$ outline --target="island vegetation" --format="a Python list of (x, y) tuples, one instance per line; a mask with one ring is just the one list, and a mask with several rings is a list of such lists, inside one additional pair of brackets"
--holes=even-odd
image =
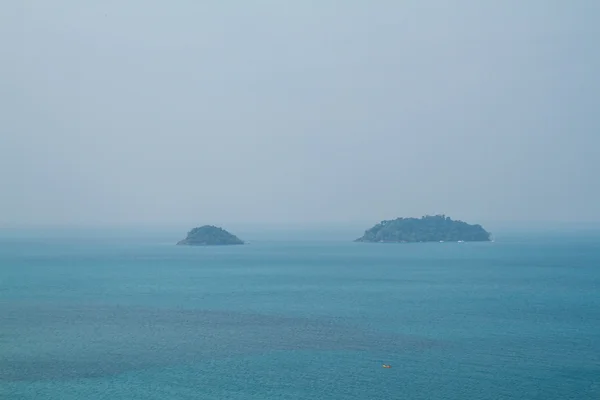
[(176, 244), (179, 245), (208, 246), (215, 245), (241, 245), (245, 243), (236, 236), (219, 227), (208, 225), (194, 228), (188, 232), (187, 237)]
[(479, 224), (471, 225), (465, 222), (458, 220), (454, 220), (444, 215), (436, 215), (434, 216), (424, 216), (420, 218), (398, 218), (394, 220), (385, 220), (366, 231), (362, 237), (355, 240), (357, 242), (418, 242), (465, 241), (490, 241), (490, 234)]

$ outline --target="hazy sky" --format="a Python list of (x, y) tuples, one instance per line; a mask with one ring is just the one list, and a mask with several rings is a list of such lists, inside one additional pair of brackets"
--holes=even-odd
[(250, 223), (330, 224), (442, 213), (472, 222), (600, 219), (600, 0), (405, 1), (395, 0), (282, 1), (14, 0), (0, 3), (0, 224), (59, 224), (64, 225)]

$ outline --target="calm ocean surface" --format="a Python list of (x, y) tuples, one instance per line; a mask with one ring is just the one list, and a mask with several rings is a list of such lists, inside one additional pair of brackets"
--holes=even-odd
[[(4, 232), (0, 238), (0, 398), (14, 400), (125, 399), (524, 399), (600, 399), (600, 235), (499, 235), (494, 243), (364, 244), (340, 241), (252, 241), (248, 246), (192, 248), (171, 245), (180, 237), (152, 238), (85, 236), (76, 239), (65, 236), (14, 234)], [(382, 369), (382, 363), (392, 364), (392, 369)]]

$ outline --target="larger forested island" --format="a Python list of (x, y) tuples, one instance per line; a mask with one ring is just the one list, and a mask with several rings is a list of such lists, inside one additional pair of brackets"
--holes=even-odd
[(236, 236), (219, 227), (209, 225), (205, 225), (200, 227), (197, 227), (188, 232), (186, 238), (178, 242), (177, 245), (211, 246), (212, 245), (241, 245), (245, 243)]
[(490, 234), (479, 224), (471, 225), (465, 222), (457, 220), (453, 220), (445, 215), (437, 215), (435, 216), (426, 216), (419, 218), (398, 218), (394, 220), (385, 220), (366, 231), (362, 237), (355, 240), (357, 242), (411, 242), (470, 241), (490, 241)]

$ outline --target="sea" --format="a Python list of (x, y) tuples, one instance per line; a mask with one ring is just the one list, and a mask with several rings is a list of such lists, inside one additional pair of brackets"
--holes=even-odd
[(496, 233), (493, 243), (353, 243), (353, 236), (318, 239), (314, 236), (248, 235), (249, 244), (242, 246), (204, 247), (174, 246), (180, 235), (91, 232), (3, 231), (0, 235), (0, 400), (196, 399), (364, 399), (481, 399), (600, 400), (600, 231)]

